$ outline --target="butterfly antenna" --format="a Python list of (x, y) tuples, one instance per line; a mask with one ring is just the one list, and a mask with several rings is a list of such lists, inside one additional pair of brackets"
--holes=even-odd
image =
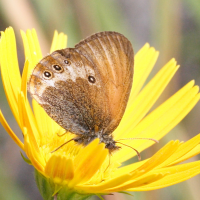
[(57, 133), (57, 136), (60, 137), (64, 136), (67, 132), (65, 132), (62, 134)]
[(108, 165), (104, 171), (104, 173), (105, 173), (110, 165), (111, 161), (110, 163), (111, 158), (111, 154), (109, 152), (109, 161)]
[(68, 140), (68, 141), (64, 143), (60, 146), (54, 150), (50, 152), (53, 153), (58, 150), (65, 145), (70, 142), (74, 140), (75, 139), (72, 139)]
[(150, 140), (156, 142), (154, 143), (159, 143), (159, 141), (155, 139), (151, 138), (123, 138), (115, 141), (128, 140), (138, 140), (136, 139), (141, 140)]
[(139, 162), (141, 160), (141, 156), (139, 152), (134, 148), (130, 146), (120, 142), (116, 141), (116, 143), (118, 143), (128, 147), (132, 149), (137, 153), (138, 158)]

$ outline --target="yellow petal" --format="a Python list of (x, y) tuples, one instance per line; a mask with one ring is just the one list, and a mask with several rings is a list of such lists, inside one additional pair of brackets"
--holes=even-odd
[(51, 53), (56, 50), (56, 47), (58, 39), (58, 32), (56, 29), (54, 32), (53, 40), (51, 45), (50, 52)]
[(118, 176), (116, 172), (116, 177), (112, 177), (112, 179), (106, 180), (103, 182), (94, 186), (90, 185), (91, 186), (77, 186), (80, 190), (84, 188), (84, 190), (88, 191), (99, 192), (106, 192), (110, 191), (111, 192), (119, 190), (120, 192), (122, 187), (128, 189), (130, 184), (136, 181), (141, 179), (143, 175), (147, 174), (147, 178), (149, 176), (148, 173), (150, 171), (161, 164), (176, 151), (176, 150), (180, 144), (178, 141), (171, 141), (160, 150), (146, 162), (143, 165), (136, 169), (131, 172), (127, 172)]
[[(2, 81), (4, 88), (6, 97), (12, 112), (16, 120), (20, 127), (21, 129), (21, 125), (19, 119), (19, 115), (17, 106), (18, 104), (18, 92), (20, 91), (21, 85), (21, 81), (18, 76), (17, 69), (12, 69), (18, 67), (18, 63), (11, 63), (14, 65), (12, 66), (9, 65), (10, 63), (9, 59), (13, 60), (12, 59), (10, 56), (10, 52), (7, 50), (11, 48), (7, 46), (11, 46), (13, 45), (13, 48), (17, 48), (14, 46), (15, 44), (8, 44), (8, 43), (7, 39), (10, 38), (10, 32), (12, 32), (12, 29), (5, 33), (1, 32), (0, 54), (1, 64), (1, 73)], [(14, 75), (12, 71), (13, 70), (16, 72), (16, 79), (13, 77)], [(12, 79), (12, 78), (14, 78), (14, 84)], [(13, 34), (11, 38), (14, 37)], [(17, 55), (13, 55), (14, 57)], [(11, 41), (13, 40), (12, 38)]]
[(133, 181), (130, 183), (123, 186), (122, 184), (122, 186), (113, 188), (109, 190), (110, 189), (108, 189), (103, 192), (107, 192), (111, 190), (112, 192), (123, 191), (125, 191), (123, 190), (129, 191), (129, 188), (132, 188), (132, 191), (137, 191), (138, 186), (140, 188), (145, 185), (149, 185), (154, 182), (157, 181), (158, 181), (163, 178), (166, 174), (162, 173), (160, 174), (154, 174), (148, 175), (144, 177), (142, 177), (138, 180)]
[(4, 43), (3, 52), (5, 57), (1, 59), (5, 59), (6, 64), (4, 67), (8, 66), (7, 67), (6, 69), (8, 70), (9, 74), (10, 81), (12, 81), (12, 84), (13, 92), (16, 98), (17, 98), (17, 91), (18, 93), (20, 86), (21, 88), (21, 77), (19, 69), (17, 54), (16, 43), (15, 36), (13, 28), (10, 27), (6, 29), (5, 33), (5, 37), (1, 38), (1, 40), (5, 40)]
[[(189, 152), (197, 146), (200, 142), (200, 134), (197, 135), (191, 139), (186, 142), (182, 143), (177, 150), (173, 155), (173, 156), (170, 157), (170, 159), (167, 159), (166, 162), (163, 163), (162, 166), (169, 166), (180, 163), (181, 162), (190, 158), (189, 155), (191, 156), (191, 155), (187, 153)], [(198, 150), (196, 153), (199, 153), (200, 151), (199, 147)], [(185, 156), (186, 155), (188, 156)]]
[(143, 191), (154, 190), (170, 186), (181, 182), (191, 178), (196, 175), (200, 173), (199, 167), (200, 165), (200, 161), (196, 161), (196, 162), (189, 163), (171, 167), (167, 167), (167, 168), (155, 171), (155, 173), (158, 173), (159, 171), (162, 173), (169, 173), (161, 179), (150, 184), (136, 188), (130, 188), (126, 190), (129, 191)]
[[(38, 126), (39, 130), (41, 131), (38, 131), (44, 135), (50, 135), (58, 133), (60, 129), (62, 129), (55, 121), (51, 119), (41, 106), (33, 99), (32, 103), (35, 116)], [(41, 138), (43, 138), (42, 135)]]
[(44, 172), (46, 176), (53, 180), (54, 180), (55, 183), (60, 184), (67, 184), (68, 181), (72, 179), (73, 179), (74, 175), (74, 171), (73, 162), (71, 159), (67, 159), (67, 158), (62, 156), (52, 155), (46, 164)]
[(196, 146), (184, 155), (182, 156), (183, 157), (177, 158), (177, 160), (170, 164), (173, 165), (174, 165), (189, 159), (190, 158), (191, 158), (199, 154), (200, 152), (200, 144), (199, 144)]
[(123, 133), (125, 133), (131, 128), (133, 129), (141, 120), (144, 117), (154, 104), (165, 88), (168, 84), (171, 79), (174, 75), (178, 68), (176, 65), (176, 61), (173, 59), (167, 63), (144, 88), (137, 97), (127, 109), (118, 128), (116, 129), (114, 133), (116, 139), (122, 135), (126, 138), (126, 134)]
[(28, 60), (29, 62), (29, 64), (28, 79), (32, 71), (35, 66), (39, 61), (42, 57), (42, 55), (38, 40), (35, 30), (33, 28), (32, 32), (31, 30), (28, 30), (26, 34), (22, 31), (21, 30), (21, 34), (23, 41), (23, 42), (25, 53), (25, 60)]
[[(87, 181), (91, 179), (91, 178), (99, 169), (101, 165), (102, 165), (108, 154), (108, 150), (106, 149), (105, 148), (105, 144), (102, 144), (104, 143), (99, 144), (99, 139), (96, 139), (93, 141), (79, 152), (79, 153), (76, 157), (74, 162), (75, 168), (75, 177), (73, 181), (69, 183), (69, 187), (71, 187), (79, 183), (79, 184)], [(95, 157), (94, 155), (95, 153)]]
[[(192, 81), (171, 97), (146, 117), (132, 130), (131, 129), (128, 135), (127, 133), (125, 138), (135, 137), (144, 138), (153, 138), (158, 140), (166, 134), (184, 118), (188, 113), (196, 104), (199, 100), (200, 96), (198, 93), (199, 88), (196, 86), (193, 87), (194, 82)], [(113, 156), (113, 159), (122, 162), (132, 157), (136, 154), (129, 148), (124, 147)], [(127, 140), (126, 144), (135, 147), (139, 152), (154, 144), (154, 142), (147, 140)]]
[(7, 123), (7, 122), (4, 117), (0, 109), (0, 121), (2, 125), (3, 126), (10, 136), (21, 149), (24, 150), (24, 145), (15, 134)]
[(30, 38), (33, 38), (34, 45), (34, 49), (36, 53), (36, 58), (37, 62), (43, 57), (42, 54), (39, 42), (36, 31), (35, 29), (32, 29), (30, 33)]
[(34, 32), (34, 28), (31, 32), (31, 30), (27, 30), (26, 35), (28, 43), (28, 47), (30, 50), (31, 62), (33, 65), (34, 66), (38, 63), (40, 59), (42, 59), (41, 49), (39, 48), (38, 39), (35, 33)]
[(22, 129), (23, 131), (25, 126), (28, 131), (28, 136), (26, 137), (29, 137), (32, 145), (32, 148), (39, 154), (40, 154), (39, 147), (37, 141), (39, 141), (38, 138), (38, 134), (39, 136), (38, 130), (35, 123), (34, 118), (32, 115), (32, 111), (29, 104), (28, 103), (25, 99), (23, 94), (22, 91), (19, 95), (19, 106), (20, 120), (22, 124), (23, 129)]
[(28, 74), (29, 62), (30, 61), (26, 60), (23, 71), (22, 78), (21, 90), (24, 95), (25, 99), (27, 99), (27, 80)]
[(66, 48), (67, 44), (67, 37), (66, 35), (62, 33), (58, 34), (57, 30), (56, 32), (55, 30), (54, 35), (51, 47), (50, 52), (51, 53), (56, 50), (61, 49), (62, 49)]
[(24, 149), (26, 153), (26, 155), (27, 155), (31, 162), (34, 167), (35, 168), (44, 175), (44, 170), (45, 162), (43, 157), (42, 156), (41, 152), (36, 151), (33, 144), (32, 145), (32, 141), (29, 140), (29, 138), (28, 133), (26, 128), (23, 129), (24, 137)]
[(135, 56), (134, 59), (134, 78), (132, 87), (128, 103), (128, 107), (131, 102), (132, 102), (139, 92), (144, 84), (148, 76), (152, 70), (154, 66), (156, 61), (157, 61), (158, 55), (159, 54), (155, 49), (151, 47), (150, 49), (149, 44), (145, 44)]

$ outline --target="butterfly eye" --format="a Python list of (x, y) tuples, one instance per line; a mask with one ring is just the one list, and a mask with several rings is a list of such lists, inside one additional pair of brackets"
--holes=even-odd
[(52, 77), (52, 73), (48, 71), (44, 71), (43, 75), (45, 79), (51, 79)]
[(88, 81), (91, 83), (95, 83), (96, 81), (95, 77), (93, 76), (88, 76)]
[(72, 63), (68, 60), (64, 60), (64, 63), (68, 65), (70, 65)]
[(62, 72), (63, 71), (63, 67), (62, 67), (58, 65), (53, 65), (53, 69), (58, 72)]

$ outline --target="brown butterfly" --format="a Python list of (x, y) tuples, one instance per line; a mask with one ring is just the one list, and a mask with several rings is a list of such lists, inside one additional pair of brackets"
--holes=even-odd
[(32, 96), (44, 109), (48, 115), (67, 131), (77, 135), (72, 140), (81, 144), (86, 145), (96, 138), (99, 138), (101, 142), (105, 143), (106, 148), (111, 152), (119, 148), (113, 138), (112, 133), (116, 128), (120, 122), (125, 110), (132, 85), (133, 78), (134, 55), (132, 46), (130, 42), (126, 37), (119, 33), (107, 31), (95, 34), (83, 40), (72, 48), (68, 48), (56, 51), (42, 59), (35, 67), (28, 83), (28, 89)]

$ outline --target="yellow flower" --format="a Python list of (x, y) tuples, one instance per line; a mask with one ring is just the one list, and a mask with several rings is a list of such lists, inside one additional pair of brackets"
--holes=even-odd
[[(42, 57), (42, 55), (35, 30), (29, 30), (25, 33), (21, 32), (23, 40), (25, 52), (25, 62), (22, 77), (20, 74), (18, 62), (14, 32), (12, 28), (8, 28), (5, 32), (1, 32), (0, 49), (0, 60), (2, 81), (7, 99), (14, 116), (20, 127), (23, 133), (24, 138), (24, 142), (20, 141), (7, 123), (1, 111), (0, 114), (0, 121), (9, 134), (16, 143), (25, 153), (28, 159), (23, 157), (26, 161), (33, 165), (36, 170), (36, 182), (45, 200), (49, 194), (45, 194), (41, 187), (50, 188), (51, 195), (64, 196), (73, 199), (79, 195), (83, 197), (126, 191), (145, 191), (158, 189), (178, 183), (188, 179), (200, 173), (200, 161), (177, 165), (181, 162), (186, 160), (200, 153), (200, 134), (186, 142), (171, 141), (167, 144), (154, 155), (148, 159), (125, 166), (121, 166), (123, 162), (137, 155), (132, 149), (124, 146), (119, 150), (109, 156), (108, 151), (103, 143), (99, 144), (99, 140), (96, 139), (88, 145), (84, 147), (73, 142), (70, 142), (55, 152), (52, 151), (75, 136), (69, 133), (62, 135), (65, 131), (51, 119), (37, 103), (34, 99), (31, 107), (27, 98), (27, 81), (33, 68)], [(147, 43), (142, 48), (135, 56), (135, 64), (134, 81), (130, 97), (126, 111), (119, 126), (113, 133), (114, 139), (118, 140), (121, 138), (152, 138), (159, 140), (181, 121), (196, 104), (200, 98), (198, 86), (194, 86), (194, 81), (191, 81), (157, 108), (149, 113), (149, 111), (166, 87), (178, 68), (174, 59), (171, 59), (144, 87), (144, 84), (156, 61), (159, 53)], [(140, 152), (154, 144), (152, 140), (124, 140), (123, 143), (136, 149)], [(50, 52), (58, 49), (65, 48), (67, 37), (62, 33), (55, 32), (52, 45)]]

